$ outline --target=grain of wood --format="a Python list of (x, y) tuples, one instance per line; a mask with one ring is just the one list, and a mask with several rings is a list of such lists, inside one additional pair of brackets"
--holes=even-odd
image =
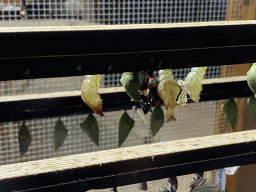
[(140, 29), (151, 29), (156, 28), (160, 29), (169, 28), (178, 28), (197, 27), (218, 26), (245, 25), (256, 24), (256, 21), (252, 20), (248, 20), (246, 21), (224, 21), (202, 22), (180, 23), (157, 24), (138, 24), (116, 25), (95, 25), (73, 26), (51, 26), (29, 27), (1, 27), (0, 29), (0, 33), (7, 33), (28, 32), (47, 32), (47, 31), (51, 32), (56, 31), (56, 32), (61, 31), (83, 31), (104, 30), (126, 30), (135, 29), (133, 30)]
[(195, 154), (197, 150), (208, 149), (214, 147), (218, 147), (237, 144), (244, 144), (252, 142), (256, 142), (256, 130), (249, 130), (251, 131), (237, 132), (227, 134), (217, 135), (195, 138), (152, 144), (123, 148), (109, 150), (68, 156), (48, 159), (15, 164), (0, 166), (0, 180), (13, 178), (30, 176), (40, 174), (45, 174), (58, 171), (62, 171), (86, 167), (97, 166), (101, 166), (105, 164), (128, 161), (132, 159), (134, 160), (149, 157), (153, 162), (156, 157), (165, 159), (165, 155), (172, 154), (174, 157), (180, 154), (185, 154), (190, 151), (194, 151)]
[[(0, 102), (5, 102), (20, 101), (24, 100), (43, 99), (51, 98), (68, 97), (73, 97), (82, 95), (80, 90), (73, 90), (71, 91), (65, 91), (46, 93), (27, 94), (21, 95), (3, 96), (0, 97)], [(113, 93), (120, 92), (124, 92), (124, 88), (122, 87), (112, 87), (110, 88), (99, 88), (99, 92), (100, 94)]]
[[(22, 95), (2, 96), (0, 98), (0, 102), (9, 102), (26, 100), (41, 99), (53, 98), (64, 97), (73, 97), (82, 95), (80, 90), (73, 90), (71, 91), (64, 91), (58, 92), (44, 93), (28, 94)], [(215, 84), (222, 83), (233, 82), (246, 81), (247, 76), (239, 76), (237, 77), (218, 78), (208, 79), (204, 79), (202, 83), (205, 84)], [(119, 87), (99, 88), (99, 93), (102, 94), (112, 93), (123, 92), (125, 91), (123, 87), (121, 86)]]

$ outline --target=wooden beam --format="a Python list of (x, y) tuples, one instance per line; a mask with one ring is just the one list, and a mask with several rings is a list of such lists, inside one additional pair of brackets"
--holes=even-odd
[[(43, 99), (66, 97), (76, 97), (81, 95), (81, 91), (79, 90), (74, 90), (70, 91), (62, 91), (58, 92), (42, 93), (29, 94), (21, 95), (1, 96), (0, 97), (0, 103), (3, 102), (14, 102), (26, 100)], [(204, 79), (202, 82), (203, 85), (216, 84), (225, 83), (240, 82), (248, 80), (246, 76), (239, 76), (237, 77), (220, 78)], [(121, 85), (120, 87), (98, 88), (99, 94), (107, 94), (112, 93), (125, 92), (124, 88)]]
[[(42, 99), (58, 98), (63, 97), (77, 97), (81, 95), (81, 91), (79, 90), (73, 90), (71, 91), (62, 91), (58, 92), (42, 93), (29, 94), (19, 95), (4, 96), (0, 96), (0, 103), (3, 102), (14, 102), (27, 100)], [(120, 86), (120, 87), (99, 88), (99, 94), (107, 94), (112, 93), (123, 92), (125, 91), (123, 87)]]
[[(222, 166), (227, 166), (227, 162), (220, 165), (218, 162), (228, 157), (240, 156), (240, 162), (232, 161), (233, 163), (228, 162), (230, 167), (238, 164), (242, 165), (243, 163), (248, 164), (256, 162), (255, 156), (256, 148), (256, 130), (242, 132), (217, 135), (181, 140), (123, 148), (82, 154), (48, 159), (8, 165), (0, 166), (0, 191), (8, 192), (14, 190), (22, 190), (34, 188), (44, 187), (52, 185), (60, 185), (55, 188), (62, 187), (60, 184), (66, 184), (64, 183), (83, 181), (84, 188), (80, 188), (80, 191), (94, 188), (98, 189), (106, 187), (111, 187), (110, 184), (118, 186), (118, 183), (106, 183), (102, 180), (95, 186), (90, 184), (90, 182), (97, 183), (97, 179), (106, 179), (109, 180), (114, 177), (123, 184), (132, 184), (129, 180), (125, 180), (127, 174), (131, 177), (131, 181), (138, 182), (135, 178), (139, 175), (139, 180), (143, 180), (143, 176), (142, 171), (155, 172), (160, 168), (164, 175), (158, 175), (160, 178), (167, 175), (174, 176), (191, 173), (191, 170), (196, 171), (203, 169), (210, 170)], [(179, 165), (179, 169), (174, 172), (168, 172), (162, 171), (169, 166), (174, 167)], [(247, 162), (246, 156), (250, 157), (252, 154), (255, 160)], [(144, 176), (149, 181), (156, 177), (152, 174), (152, 178)], [(204, 165), (206, 160), (208, 167), (205, 165), (200, 167), (200, 163)], [(194, 162), (197, 166), (192, 169)], [(211, 161), (215, 162), (213, 167)], [(216, 158), (218, 161), (216, 165)], [(189, 169), (184, 169), (186, 167)]]
[[(247, 63), (251, 63), (256, 61), (256, 57), (254, 53), (256, 52), (256, 21), (220, 21), (216, 22), (177, 23), (167, 24), (116, 25), (70, 26), (26, 27), (11, 27), (7, 28), (3, 27), (0, 30), (0, 39), (9, 42), (1, 53), (0, 63), (5, 66), (5, 70), (0, 70), (0, 81), (8, 80), (42, 78), (72, 76), (101, 73), (112, 73), (128, 71), (151, 70), (155, 70), (169, 68), (181, 68), (197, 66), (225, 65)], [(23, 49), (13, 49), (13, 44)], [(181, 43), (176, 39), (183, 39)]]
[(133, 30), (150, 29), (148, 30), (157, 29), (179, 28), (208, 27), (225, 26), (244, 25), (248, 25), (255, 24), (255, 21), (249, 20), (245, 21), (222, 21), (200, 22), (178, 23), (172, 23), (150, 24), (137, 24), (115, 25), (90, 25), (68, 26), (47, 26), (25, 27), (1, 27), (0, 29), (0, 33), (14, 33), (39, 32), (37, 33), (44, 32), (61, 32), (80, 31), (84, 32), (85, 31), (105, 31), (114, 30), (112, 31), (119, 30)]
[[(0, 122), (4, 122), (25, 120), (39, 118), (54, 117), (78, 114), (94, 113), (83, 101), (80, 95), (80, 91), (76, 90), (74, 91), (67, 91), (50, 93), (30, 94), (24, 95), (4, 96), (0, 97)], [(253, 94), (247, 85), (246, 76), (239, 77), (217, 78), (203, 80), (203, 92), (202, 90), (200, 101), (204, 101), (224, 99), (232, 97), (241, 97), (252, 96)], [(114, 87), (110, 88), (100, 88), (99, 91), (103, 100), (103, 112), (111, 111), (115, 111), (123, 109), (131, 109), (134, 104), (135, 103), (130, 101), (130, 97), (125, 92), (123, 87)]]

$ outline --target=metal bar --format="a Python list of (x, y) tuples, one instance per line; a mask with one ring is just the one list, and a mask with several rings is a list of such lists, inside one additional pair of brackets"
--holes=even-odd
[(42, 188), (34, 191), (45, 191), (50, 189), (42, 187), (52, 186), (54, 190), (60, 189), (66, 191), (83, 190), (109, 188), (136, 183), (199, 172), (220, 168), (241, 165), (256, 164), (256, 130), (239, 132), (195, 138), (129, 147), (82, 154), (48, 159), (15, 164), (0, 166), (1, 177), (0, 178), (0, 191), (8, 192), (14, 190), (24, 190)]
[[(127, 71), (144, 70), (155, 70), (167, 68), (181, 68), (195, 66), (226, 65), (233, 64), (250, 63), (256, 61), (256, 55), (254, 54), (256, 50), (256, 21), (220, 21), (216, 22), (159, 24), (132, 25), (82, 26), (77, 27), (73, 26), (67, 27), (62, 26), (36, 27), (20, 27), (0, 28), (0, 38), (8, 42), (0, 57), (1, 64), (6, 66), (6, 70), (0, 72), (0, 80), (4, 80), (72, 76), (100, 73), (111, 73)], [(19, 49), (12, 50), (12, 44), (18, 45), (23, 51)], [(182, 43), (178, 42), (177, 39), (183, 39)]]
[[(38, 118), (53, 117), (64, 116), (78, 114), (94, 113), (82, 100), (80, 95), (80, 91), (66, 91), (66, 92), (35, 94), (16, 96), (8, 96), (0, 97), (0, 122), (5, 122), (26, 120)], [(246, 97), (253, 96), (252, 92), (249, 88), (246, 80), (246, 76), (240, 76), (242, 77), (218, 78), (204, 80), (203, 85), (203, 92), (202, 90), (200, 101), (205, 101), (225, 99), (232, 97)], [(130, 97), (126, 93), (122, 87), (106, 88), (99, 89), (99, 91), (103, 100), (103, 112), (111, 111), (115, 111), (123, 109), (131, 109), (134, 104), (135, 103), (130, 101)]]

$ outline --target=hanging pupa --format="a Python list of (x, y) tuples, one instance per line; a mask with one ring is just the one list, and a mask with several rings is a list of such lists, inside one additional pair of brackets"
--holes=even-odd
[(187, 98), (187, 93), (193, 101), (198, 102), (200, 98), (200, 94), (202, 90), (202, 83), (203, 77), (206, 72), (207, 67), (196, 67), (192, 68), (190, 73), (189, 73), (185, 79), (185, 81), (179, 80), (178, 79), (178, 83), (182, 86), (182, 91), (179, 97), (177, 104), (180, 104), (186, 106)]
[(181, 88), (175, 80), (171, 70), (170, 69), (166, 69), (164, 70), (160, 70), (159, 73), (159, 80), (160, 82), (157, 91), (159, 97), (163, 100), (165, 108), (167, 109), (166, 114), (166, 122), (173, 121), (175, 121), (176, 120), (174, 116), (174, 109), (176, 105), (176, 99), (181, 89)]
[(99, 74), (97, 75), (87, 75), (86, 74), (85, 79), (82, 85), (81, 92), (81, 96), (83, 100), (95, 113), (100, 115), (103, 116), (102, 107), (102, 100), (98, 91), (100, 84), (99, 80), (100, 81), (102, 77), (103, 76)]

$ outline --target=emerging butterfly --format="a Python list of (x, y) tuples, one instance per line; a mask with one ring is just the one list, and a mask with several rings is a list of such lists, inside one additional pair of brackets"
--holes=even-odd
[(153, 71), (142, 71), (138, 72), (126, 72), (122, 74), (121, 80), (120, 80), (122, 85), (124, 86), (125, 90), (127, 93), (131, 98), (131, 100), (136, 102), (134, 108), (135, 112), (137, 110), (136, 103), (139, 103), (141, 107), (144, 114), (147, 114), (148, 112), (152, 112), (151, 108), (155, 105), (159, 105), (161, 101), (161, 99), (158, 95), (157, 93), (157, 89), (159, 84), (159, 80), (153, 75)]
[(103, 76), (99, 74), (97, 75), (85, 75), (85, 79), (82, 85), (81, 92), (81, 96), (83, 100), (95, 113), (100, 115), (103, 116), (102, 107), (102, 100), (98, 91), (100, 84), (99, 80), (100, 81), (102, 77)]
[(135, 111), (136, 109), (136, 103), (139, 103), (145, 115), (146, 114), (147, 114), (149, 110), (148, 105), (145, 100), (145, 98), (141, 95), (144, 95), (142, 89), (143, 86), (144, 88), (144, 85), (141, 85), (145, 83), (148, 81), (145, 79), (140, 79), (140, 73), (138, 72), (124, 72), (122, 75), (121, 80), (120, 78), (121, 83), (125, 89), (126, 93), (130, 96), (131, 100), (131, 101), (135, 101)]
[(198, 102), (200, 98), (200, 94), (202, 90), (202, 83), (203, 77), (206, 72), (207, 67), (196, 67), (192, 68), (190, 73), (189, 73), (185, 79), (185, 81), (179, 80), (177, 81), (182, 88), (182, 91), (179, 97), (177, 104), (182, 104), (180, 105), (186, 106), (187, 100), (187, 93), (193, 101)]
[(160, 104), (162, 100), (161, 99), (158, 95), (157, 91), (159, 84), (160, 83), (158, 78), (153, 74), (153, 71), (140, 71), (140, 75), (139, 76), (141, 87), (140, 91), (141, 93), (141, 97), (146, 105), (147, 105), (148, 110), (152, 112), (151, 110), (152, 106), (158, 105)]

